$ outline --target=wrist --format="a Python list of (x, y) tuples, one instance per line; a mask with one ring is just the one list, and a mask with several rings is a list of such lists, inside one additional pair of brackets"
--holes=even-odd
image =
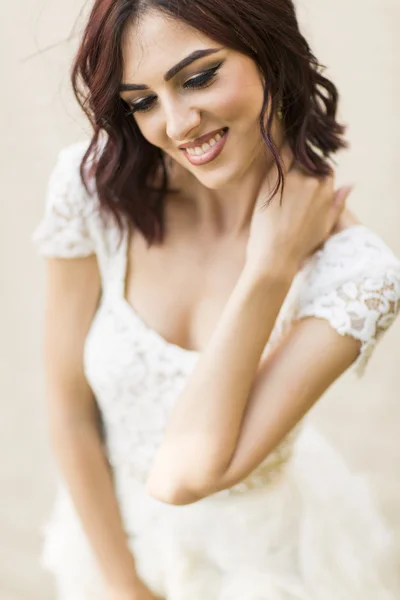
[(288, 257), (271, 254), (269, 257), (262, 261), (247, 261), (243, 270), (243, 277), (255, 281), (275, 283), (277, 285), (290, 285), (299, 269), (299, 266), (296, 261)]
[(112, 593), (116, 598), (131, 598), (143, 584), (136, 571), (137, 570), (132, 570), (128, 576), (118, 580), (119, 581), (108, 581), (108, 587)]

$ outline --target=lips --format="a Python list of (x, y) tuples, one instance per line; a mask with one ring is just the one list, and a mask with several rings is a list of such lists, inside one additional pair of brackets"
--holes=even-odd
[(219, 133), (222, 135), (227, 129), (228, 128), (220, 128), (222, 129), (215, 130), (196, 139), (195, 141), (180, 145), (179, 148), (182, 149), (201, 147), (203, 144), (207, 143)]
[(229, 132), (228, 127), (220, 130), (217, 130), (199, 138), (193, 143), (183, 145), (182, 151), (187, 160), (194, 166), (200, 166), (209, 163), (217, 158), (221, 153), (226, 143)]

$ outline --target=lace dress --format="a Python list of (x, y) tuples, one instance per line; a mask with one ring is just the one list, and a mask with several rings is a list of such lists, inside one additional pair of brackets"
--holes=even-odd
[[(49, 181), (45, 213), (33, 237), (41, 255), (69, 258), (97, 254), (102, 282), (102, 297), (86, 340), (84, 352), (84, 371), (97, 400), (103, 418), (105, 451), (112, 469), (115, 488), (129, 545), (135, 557), (138, 572), (154, 594), (166, 600), (394, 600), (400, 598), (396, 577), (395, 553), (391, 534), (376, 509), (367, 485), (359, 475), (351, 474), (339, 455), (304, 419), (245, 481), (188, 506), (170, 506), (147, 496), (144, 484), (176, 399), (200, 355), (168, 342), (147, 326), (123, 296), (127, 256), (127, 233), (119, 246), (116, 225), (106, 224), (101, 218), (96, 196), (87, 195), (79, 177), (79, 165), (88, 142), (81, 142), (63, 149)], [(400, 263), (383, 241), (368, 228), (358, 224), (334, 236), (302, 266), (283, 305), (265, 352), (269, 351), (294, 320), (311, 315), (327, 320), (341, 335), (351, 335), (362, 343), (359, 357), (353, 368), (360, 376), (379, 338), (392, 322), (400, 307)], [(44, 527), (43, 565), (54, 573), (59, 600), (105, 600), (104, 586), (92, 552), (61, 476), (54, 511)]]

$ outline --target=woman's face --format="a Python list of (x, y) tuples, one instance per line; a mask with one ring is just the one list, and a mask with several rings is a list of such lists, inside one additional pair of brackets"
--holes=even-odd
[(261, 76), (255, 63), (248, 57), (224, 47), (186, 24), (167, 18), (160, 13), (152, 11), (145, 14), (138, 23), (127, 28), (124, 35), (122, 48), (124, 62), (123, 83), (135, 89), (121, 90), (121, 96), (130, 106), (138, 126), (146, 139), (187, 169), (205, 186), (211, 189), (219, 189), (240, 179), (266, 149), (260, 133), (259, 117), (263, 101), (263, 89)]

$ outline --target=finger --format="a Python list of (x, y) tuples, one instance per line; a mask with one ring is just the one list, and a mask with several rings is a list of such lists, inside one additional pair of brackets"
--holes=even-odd
[(332, 204), (332, 197), (335, 201), (334, 195), (335, 197), (335, 176), (333, 172), (331, 175), (328, 175), (319, 180), (320, 181), (318, 194), (321, 198), (321, 202), (325, 204)]
[(344, 210), (341, 215), (341, 220), (344, 224), (347, 227), (358, 224), (361, 224), (361, 222), (355, 214), (346, 206)]
[(350, 194), (353, 189), (353, 185), (348, 185), (340, 188), (335, 192), (333, 202), (334, 207), (338, 216), (343, 211), (346, 205), (346, 202)]
[(361, 222), (346, 206), (341, 213), (337, 221), (332, 233), (336, 233), (348, 228), (354, 225), (361, 224)]
[(348, 186), (344, 186), (336, 191), (334, 195), (333, 206), (333, 226), (331, 230), (331, 235), (336, 233), (340, 231), (346, 227), (344, 221), (344, 216), (347, 210), (346, 205), (347, 199), (351, 192), (354, 186), (350, 185)]

